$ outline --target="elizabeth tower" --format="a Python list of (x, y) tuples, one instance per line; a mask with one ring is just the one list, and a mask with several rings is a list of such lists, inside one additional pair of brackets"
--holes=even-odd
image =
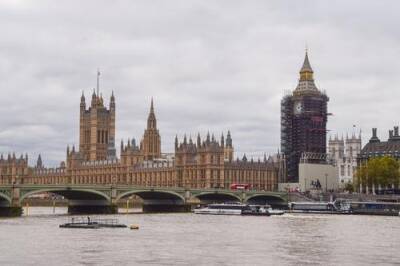
[(286, 178), (285, 182), (298, 182), (299, 178), (299, 172), (298, 167), (302, 153), (309, 152), (319, 154), (326, 154), (326, 140), (327, 110), (327, 103), (329, 99), (326, 94), (318, 89), (314, 83), (313, 72), (306, 52), (304, 62), (300, 72), (300, 78), (297, 87), (292, 93), (285, 95), (281, 102), (281, 150), (286, 159)]

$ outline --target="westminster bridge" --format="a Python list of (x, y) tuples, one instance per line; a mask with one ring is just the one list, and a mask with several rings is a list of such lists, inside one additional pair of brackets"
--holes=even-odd
[(15, 184), (13, 185), (0, 185), (0, 216), (19, 216), (22, 212), (22, 204), (23, 200), (35, 194), (50, 192), (65, 197), (68, 201), (68, 213), (72, 214), (85, 213), (118, 213), (117, 202), (122, 199), (135, 195), (139, 197), (143, 200), (143, 212), (166, 212), (189, 211), (193, 205), (202, 204), (208, 204), (214, 202), (239, 201), (244, 203), (263, 204), (269, 204), (276, 207), (287, 205), (287, 194), (278, 192), (245, 190), (209, 189), (194, 189), (179, 187), (143, 187), (127, 185), (110, 185), (56, 184)]

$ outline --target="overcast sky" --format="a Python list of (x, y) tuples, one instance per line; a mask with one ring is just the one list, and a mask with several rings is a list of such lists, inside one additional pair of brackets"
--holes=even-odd
[(108, 105), (110, 93), (114, 90), (117, 108), (116, 141), (118, 151), (121, 138), (141, 138), (145, 127), (151, 97), (154, 97), (155, 109), (162, 140), (162, 152), (172, 152), (175, 133), (182, 139), (184, 133), (195, 135), (199, 132), (204, 136), (209, 130), (219, 136), (230, 128), (236, 152), (240, 157), (244, 152), (255, 157), (275, 153), (280, 145), (280, 101), (285, 91), (292, 90), (296, 87), (307, 44), (317, 86), (326, 91), (330, 99), (328, 107), (333, 116), (329, 117), (328, 128), (331, 134), (352, 132), (354, 125), (362, 129), (364, 142), (370, 138), (371, 127), (378, 127), (380, 139), (386, 139), (389, 128), (399, 124), (400, 96), (400, 37), (399, 17), (400, 3), (396, 1), (222, 1), (70, 1), (33, 1), (1, 0), (0, 5), (0, 148), (1, 152), (28, 152), (32, 165), (40, 152), (46, 165), (55, 165), (64, 160), (66, 145), (79, 145), (79, 101), (83, 89), (88, 99), (96, 83), (97, 67), (101, 72), (100, 89)]

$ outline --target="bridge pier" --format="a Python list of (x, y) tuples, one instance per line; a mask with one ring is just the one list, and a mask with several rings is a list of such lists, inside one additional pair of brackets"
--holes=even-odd
[(191, 210), (191, 205), (187, 204), (181, 205), (177, 205), (157, 204), (151, 204), (149, 205), (143, 204), (142, 211), (143, 209), (143, 213), (160, 213), (179, 212), (190, 212)]
[(143, 204), (142, 209), (144, 213), (152, 213), (156, 212), (160, 213), (177, 212), (190, 212), (191, 210), (191, 205), (187, 204), (180, 200), (163, 199), (161, 200), (144, 200)]
[(0, 206), (0, 217), (18, 217), (22, 215), (23, 211), (21, 206)]
[(69, 200), (68, 205), (68, 214), (114, 214), (118, 213), (118, 206), (115, 204), (109, 203), (108, 201), (104, 200)]
[(11, 198), (11, 202), (8, 200), (4, 199), (0, 200), (0, 217), (17, 217), (22, 215), (23, 211), (23, 210), (19, 202), (19, 192), (20, 192), (18, 187), (12, 187), (10, 193)]

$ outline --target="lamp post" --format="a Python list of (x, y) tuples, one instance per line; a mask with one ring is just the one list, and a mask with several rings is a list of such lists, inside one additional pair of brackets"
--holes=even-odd
[(327, 179), (328, 175), (329, 174), (325, 173), (325, 184), (326, 190), (325, 190), (327, 193)]

